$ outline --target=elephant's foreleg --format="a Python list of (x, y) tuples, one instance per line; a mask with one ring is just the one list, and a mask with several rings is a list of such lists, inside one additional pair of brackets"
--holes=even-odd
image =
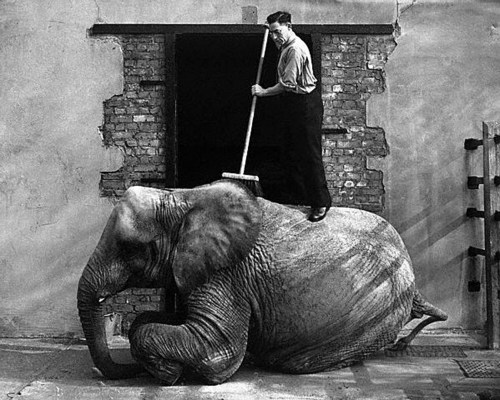
[[(181, 375), (183, 370), (183, 363), (172, 356), (167, 355), (167, 348), (171, 347), (170, 342), (179, 335), (178, 326), (165, 324), (151, 321), (155, 316), (159, 317), (159, 313), (149, 314), (143, 314), (136, 319), (129, 332), (129, 337), (132, 355), (136, 361), (140, 364), (152, 375), (168, 385), (173, 385)], [(160, 332), (166, 332), (161, 335)]]
[[(247, 339), (247, 328), (242, 330), (236, 329), (226, 332), (220, 327), (209, 328), (191, 324), (177, 325), (168, 325), (156, 322), (147, 322), (147, 317), (132, 326), (129, 337), (133, 356), (148, 372), (168, 385), (173, 385), (181, 375), (185, 367), (197, 374), (206, 382), (215, 384), (222, 383), (235, 373), (242, 361), (245, 354)], [(235, 323), (235, 327), (240, 325)]]
[(422, 329), (432, 323), (439, 321), (444, 321), (448, 318), (447, 314), (424, 299), (418, 291), (416, 291), (413, 301), (409, 322), (414, 319), (420, 318), (424, 315), (430, 316), (421, 322), (406, 336), (398, 340), (390, 349), (396, 351), (406, 349), (411, 342)]

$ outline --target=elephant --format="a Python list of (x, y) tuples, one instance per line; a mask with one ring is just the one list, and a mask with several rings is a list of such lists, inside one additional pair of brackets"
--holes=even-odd
[[(433, 322), (447, 320), (447, 314), (425, 300), (416, 288), (411, 260), (401, 237), (385, 219), (373, 213), (354, 208), (333, 207), (323, 221), (314, 223), (307, 221), (304, 207), (279, 204), (254, 195), (242, 184), (228, 179), (188, 189), (160, 189), (136, 186), (129, 188), (115, 206), (93, 253), (83, 271), (78, 284), (77, 303), (81, 324), (93, 362), (105, 377), (112, 379), (128, 378), (147, 371), (166, 385), (173, 385), (184, 372), (209, 384), (219, 384), (230, 378), (239, 368), (246, 354), (250, 354), (260, 367), (292, 374), (313, 373), (348, 366), (387, 346), (404, 349), (422, 328)], [(112, 360), (106, 338), (102, 301), (130, 286), (164, 287), (167, 293), (175, 293), (182, 305), (177, 313), (149, 312), (138, 316), (129, 330), (130, 351), (136, 363), (120, 364)], [(407, 336), (395, 341), (405, 324), (424, 315), (428, 316)]]

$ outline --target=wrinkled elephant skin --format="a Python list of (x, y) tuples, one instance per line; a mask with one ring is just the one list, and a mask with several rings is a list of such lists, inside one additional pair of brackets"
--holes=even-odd
[[(221, 383), (237, 371), (247, 351), (264, 367), (290, 373), (310, 373), (349, 365), (393, 342), (403, 326), (413, 318), (429, 316), (395, 346), (399, 348), (405, 347), (426, 324), (447, 319), (446, 314), (425, 301), (416, 289), (411, 261), (400, 237), (390, 224), (377, 215), (357, 209), (332, 208), (325, 219), (318, 223), (308, 222), (303, 209), (281, 205), (254, 196), (241, 185), (226, 181), (191, 189), (162, 190), (138, 187), (130, 188), (114, 209), (96, 249), (82, 275), (78, 293), (79, 313), (94, 363), (109, 378), (119, 378), (133, 375), (143, 368), (166, 384), (174, 384), (186, 369), (210, 383)], [(112, 362), (105, 342), (100, 300), (126, 288), (131, 282), (146, 282), (181, 294), (187, 311), (180, 321), (159, 313), (145, 313), (136, 319), (129, 333), (132, 354), (139, 365), (125, 366)]]

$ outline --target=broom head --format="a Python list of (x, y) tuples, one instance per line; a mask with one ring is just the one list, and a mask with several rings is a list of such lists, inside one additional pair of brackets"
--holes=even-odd
[(257, 176), (249, 175), (234, 173), (225, 172), (222, 174), (222, 178), (237, 180), (248, 188), (255, 196), (259, 197), (263, 197), (263, 191), (259, 181), (259, 177)]

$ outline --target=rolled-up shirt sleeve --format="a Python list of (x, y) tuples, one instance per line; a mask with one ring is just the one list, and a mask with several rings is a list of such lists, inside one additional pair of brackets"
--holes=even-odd
[(282, 60), (282, 68), (280, 72), (279, 77), (280, 84), (284, 87), (286, 91), (298, 92), (298, 87), (300, 83), (298, 80), (302, 75), (303, 66), (303, 62), (301, 54), (294, 49), (290, 49), (286, 54), (284, 60)]

